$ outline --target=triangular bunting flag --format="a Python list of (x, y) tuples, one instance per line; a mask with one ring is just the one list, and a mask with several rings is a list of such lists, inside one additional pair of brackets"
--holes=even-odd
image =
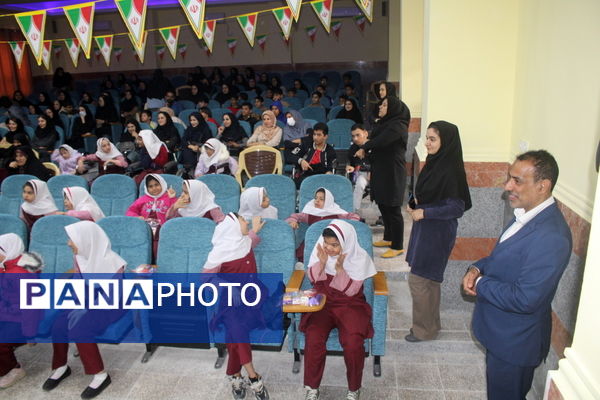
[(230, 51), (231, 55), (233, 55), (235, 51), (237, 44), (237, 39), (231, 38), (233, 39), (227, 39), (227, 44), (228, 48)]
[(209, 54), (211, 54), (209, 49), (207, 45), (203, 42), (201, 42), (201, 47), (204, 52), (205, 50), (206, 55), (209, 56), (211, 55)]
[(146, 16), (147, 0), (115, 0), (115, 3), (129, 31), (131, 40), (138, 53), (143, 53), (142, 47), (145, 45), (145, 32), (144, 32)]
[(361, 32), (363, 32), (365, 27), (366, 21), (366, 19), (364, 15), (360, 15), (353, 17), (353, 18), (357, 26)]
[(341, 29), (342, 23), (341, 21), (333, 21), (331, 26), (332, 30), (336, 37), (337, 38), (339, 39), (339, 34)]
[(206, 44), (210, 52), (214, 51), (213, 50), (214, 39), (216, 23), (216, 20), (210, 20), (208, 21), (204, 21), (202, 33), (202, 38)]
[(23, 60), (24, 52), (25, 41), (12, 41), (8, 42), (10, 46), (14, 56), (15, 57), (18, 69), (20, 69)]
[(265, 33), (264, 35), (260, 35), (256, 37), (257, 41), (258, 44), (263, 51), (264, 51), (266, 43), (267, 37), (267, 36)]
[(124, 48), (114, 48), (114, 54), (117, 61), (118, 62), (120, 62), (120, 59), (122, 55), (123, 49)]
[(91, 3), (78, 4), (73, 6), (63, 7), (66, 16), (69, 23), (80, 43), (85, 55), (85, 57), (89, 59), (92, 45), (92, 32), (94, 16), (95, 3), (91, 2)]
[(291, 9), (287, 7), (283, 7), (281, 8), (273, 9), (272, 11), (279, 25), (286, 40), (289, 40), (290, 33), (291, 31), (293, 14)]
[(174, 60), (176, 59), (177, 50), (177, 46), (180, 30), (180, 26), (173, 26), (175, 27), (160, 28), (159, 31), (169, 50), (171, 55)]
[(58, 59), (62, 51), (62, 46), (58, 45), (53, 45), (52, 47), (55, 57), (56, 58)]
[(78, 39), (74, 38), (69, 38), (71, 39), (64, 39), (68, 52), (70, 56), (75, 67), (77, 67), (80, 50), (80, 47)]
[(49, 72), (50, 68), (50, 64), (52, 51), (52, 40), (46, 40), (48, 41), (44, 41), (43, 45), (42, 56), (42, 60), (45, 67)]
[(309, 26), (305, 28), (305, 30), (306, 32), (312, 43), (313, 41), (313, 44), (315, 39), (316, 33), (316, 27), (314, 26)]
[(256, 30), (256, 25), (258, 13), (245, 14), (247, 15), (238, 16), (237, 19), (251, 47), (254, 47), (254, 42)]
[(15, 14), (15, 17), (33, 53), (35, 59), (38, 65), (41, 65), (42, 61), (42, 53), (45, 27), (46, 11), (42, 9), (42, 11), (29, 12), (25, 13)]
[(176, 47), (178, 47), (178, 51), (182, 58), (185, 58), (187, 50), (187, 44), (181, 44)]
[(287, 0), (288, 7), (289, 7), (292, 13), (294, 20), (297, 22), (299, 18), (301, 8), (302, 0)]
[(102, 54), (101, 50), (97, 47), (94, 46), (93, 49), (95, 57), (97, 62), (99, 61)]
[(204, 18), (206, 0), (179, 0), (180, 3), (189, 21), (192, 28), (200, 40), (203, 36), (203, 31), (202, 29)]
[(110, 66), (111, 53), (112, 51), (114, 40), (113, 35), (107, 35), (101, 36), (94, 37), (99, 47), (101, 53), (104, 59), (107, 66)]
[(358, 6), (369, 21), (370, 22), (372, 22), (373, 14), (373, 0), (355, 0)]
[(280, 33), (285, 44), (285, 45), (289, 47), (289, 38), (285, 36), (283, 32)]
[[(142, 43), (139, 47), (134, 44), (134, 50), (139, 61), (143, 64), (144, 62), (147, 37), (147, 32), (143, 32), (145, 33), (142, 36)], [(129, 35), (130, 39), (133, 43), (134, 42), (134, 38), (130, 33)]]
[(155, 45), (156, 52), (160, 60), (162, 60), (166, 51), (166, 47), (162, 45)]
[(330, 31), (330, 25), (331, 21), (333, 4), (333, 0), (323, 0), (321, 1), (317, 1), (310, 3), (318, 17), (325, 29), (329, 33)]

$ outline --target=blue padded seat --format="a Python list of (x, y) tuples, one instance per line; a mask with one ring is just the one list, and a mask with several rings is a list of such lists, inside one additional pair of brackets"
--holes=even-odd
[(88, 183), (82, 176), (76, 175), (65, 174), (52, 177), (47, 182), (49, 190), (59, 210), (64, 211), (63, 193), (63, 189), (67, 187), (81, 187), (89, 191)]
[(296, 200), (296, 189), (295, 184), (291, 178), (285, 175), (273, 174), (265, 174), (261, 175), (258, 175), (248, 180), (245, 187), (262, 187), (266, 188), (268, 196), (272, 205), (278, 209), (278, 218), (282, 220), (288, 218), (291, 214), (295, 212)]
[(237, 212), (239, 208), (240, 187), (237, 181), (232, 176), (221, 174), (209, 174), (196, 178), (206, 184), (210, 190), (215, 194), (215, 201), (221, 208), (223, 213), (226, 214), (230, 212)]
[(106, 216), (119, 215), (124, 215), (128, 208), (137, 198), (137, 188), (133, 179), (125, 175), (113, 174), (99, 176), (93, 183), (91, 189), (91, 193), (94, 198)]
[(28, 234), (27, 227), (23, 220), (16, 216), (7, 214), (0, 214), (0, 235), (10, 233), (14, 233), (18, 235), (22, 240), (26, 250), (28, 245)]
[(32, 179), (39, 179), (35, 176), (26, 174), (18, 174), (9, 176), (3, 180), (0, 189), (0, 213), (8, 214), (16, 216), (19, 216), (19, 212), (20, 206), (23, 201), (22, 196), (23, 187), (26, 182)]

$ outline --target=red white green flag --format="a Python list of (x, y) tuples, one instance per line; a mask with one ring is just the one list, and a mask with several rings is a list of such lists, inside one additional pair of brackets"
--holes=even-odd
[(206, 54), (207, 56), (211, 56), (209, 55), (211, 54), (209, 49), (207, 45), (203, 42), (202, 41), (200, 45), (202, 49)]
[(261, 50), (263, 50), (264, 51), (267, 39), (267, 35), (265, 33), (264, 35), (260, 35), (256, 37), (258, 45), (260, 46)]
[[(147, 32), (143, 32), (145, 33), (142, 36), (142, 43), (139, 47), (134, 44), (134, 50), (138, 59), (140, 63), (144, 63), (145, 52), (147, 39)], [(129, 34), (130, 39), (133, 44), (134, 40), (133, 35)]]
[(202, 39), (203, 34), (202, 27), (204, 19), (205, 12), (205, 8), (206, 0), (179, 0), (180, 3), (189, 21), (192, 28), (196, 34), (199, 39)]
[(317, 1), (310, 3), (319, 19), (327, 32), (330, 33), (330, 27), (332, 14), (333, 4), (333, 0), (324, 0), (320, 1)]
[(156, 52), (160, 60), (163, 60), (165, 52), (166, 52), (166, 47), (163, 45), (155, 45)]
[(177, 46), (178, 51), (180, 55), (181, 55), (184, 60), (185, 58), (188, 46), (186, 45), (188, 44), (181, 44)]
[(254, 42), (256, 30), (256, 25), (258, 13), (245, 14), (247, 15), (238, 16), (237, 19), (251, 47), (254, 47)]
[(160, 28), (159, 31), (168, 48), (171, 55), (174, 60), (176, 59), (177, 51), (177, 47), (180, 30), (180, 26), (174, 26), (172, 27)]
[(58, 59), (62, 51), (62, 46), (58, 45), (53, 45), (52, 47), (55, 57), (56, 58)]
[(94, 46), (93, 49), (95, 57), (97, 62), (99, 61), (101, 56), (102, 56), (101, 50), (97, 47)]
[(333, 21), (331, 27), (332, 30), (336, 37), (337, 38), (339, 39), (339, 34), (341, 29), (342, 23), (341, 21)]
[(45, 27), (46, 11), (42, 10), (43, 11), (38, 11), (15, 14), (15, 17), (33, 53), (35, 59), (38, 65), (41, 65), (42, 61), (42, 54)]
[(301, 8), (302, 0), (287, 0), (288, 7), (289, 7), (292, 13), (294, 20), (297, 22), (299, 18)]
[(63, 9), (71, 27), (80, 43), (86, 58), (90, 59), (90, 54), (92, 46), (92, 35), (94, 15), (95, 3), (91, 2), (91, 3), (78, 4), (73, 6), (63, 7)]
[(80, 50), (80, 47), (79, 40), (75, 38), (71, 38), (69, 39), (64, 39), (65, 44), (67, 48), (68, 52), (75, 67), (77, 67)]
[(110, 66), (111, 54), (113, 46), (114, 41), (113, 39), (113, 35), (106, 35), (104, 36), (99, 36), (95, 37), (96, 42), (98, 45), (101, 53), (107, 66)]
[(147, 0), (115, 0), (115, 3), (129, 31), (131, 40), (138, 53), (143, 53), (142, 47), (145, 47), (145, 32), (144, 34), (146, 16)]
[(9, 43), (17, 64), (17, 66), (20, 70), (25, 50), (24, 49), (26, 41), (11, 41), (7, 43)]
[(229, 39), (227, 39), (227, 45), (230, 52), (233, 55), (237, 46), (237, 39), (233, 38)]
[(366, 21), (366, 19), (364, 15), (359, 15), (354, 17), (354, 20), (357, 26), (361, 32), (363, 32), (365, 27)]
[(370, 22), (372, 22), (373, 16), (373, 0), (355, 0), (358, 6), (369, 21)]
[(313, 41), (313, 44), (315, 39), (316, 33), (316, 26), (309, 26), (305, 28), (305, 30), (306, 32), (312, 43)]
[(120, 62), (120, 59), (122, 55), (123, 49), (124, 48), (116, 47), (118, 48), (114, 48), (114, 54), (117, 61), (118, 62)]
[(216, 23), (216, 20), (209, 20), (203, 22), (202, 38), (206, 44), (210, 52), (214, 51), (213, 50), (214, 39)]
[(286, 40), (288, 40), (291, 32), (293, 14), (291, 9), (287, 7), (280, 8), (274, 9), (272, 11), (276, 20), (281, 28), (283, 34)]
[(289, 47), (289, 37), (285, 37), (284, 33), (282, 32), (280, 33), (285, 44), (285, 45)]
[(42, 60), (45, 67), (49, 72), (50, 68), (50, 64), (52, 51), (52, 40), (46, 40), (48, 41), (44, 41), (43, 45), (42, 56)]

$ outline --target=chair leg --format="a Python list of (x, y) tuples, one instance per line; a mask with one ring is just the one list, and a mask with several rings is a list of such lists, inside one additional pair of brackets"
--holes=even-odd
[(217, 369), (221, 368), (223, 366), (227, 352), (226, 347), (223, 345), (217, 345), (217, 351), (218, 353), (216, 361), (213, 368)]
[(142, 363), (147, 363), (154, 353), (158, 347), (159, 346), (152, 344), (148, 343), (144, 346), (146, 346), (146, 351), (143, 356), (141, 362)]
[(374, 355), (373, 373), (375, 377), (381, 377), (381, 357), (377, 355), (375, 357)]
[(292, 371), (294, 374), (298, 374), (300, 371), (301, 362), (301, 358), (300, 351), (296, 348), (294, 348), (294, 359)]

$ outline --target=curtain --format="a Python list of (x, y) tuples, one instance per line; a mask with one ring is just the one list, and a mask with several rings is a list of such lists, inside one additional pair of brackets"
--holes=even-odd
[[(22, 63), (21, 68), (19, 69), (9, 44), (5, 43), (0, 43), (0, 96), (8, 96), (12, 99), (13, 94), (15, 90), (21, 90), (26, 97), (33, 92), (33, 80), (29, 61), (30, 57), (30, 50), (28, 45), (25, 46), (25, 52)], [(17, 40), (23, 40), (23, 36), (21, 32), (16, 30), (0, 29), (0, 41)]]

